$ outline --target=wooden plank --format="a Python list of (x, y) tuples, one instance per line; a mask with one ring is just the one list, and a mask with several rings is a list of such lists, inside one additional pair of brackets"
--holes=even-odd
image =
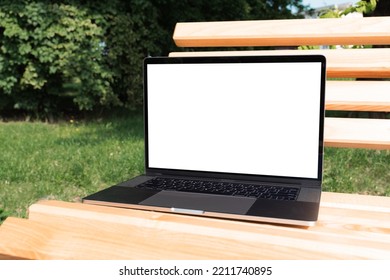
[(326, 110), (355, 111), (365, 111), (390, 112), (390, 81), (327, 81), (326, 88)]
[(390, 199), (389, 197), (369, 195), (353, 194), (342, 193), (330, 192), (322, 192), (321, 203), (321, 207), (327, 207), (340, 209), (351, 208), (349, 209), (376, 211), (381, 212), (390, 213)]
[(366, 148), (373, 149), (390, 149), (390, 119), (365, 119), (343, 118), (329, 118), (325, 118), (324, 136), (325, 146), (334, 147)]
[(200, 56), (242, 56), (265, 55), (311, 55), (316, 54), (325, 55), (327, 62), (327, 76), (330, 78), (390, 78), (390, 48), (382, 48), (378, 49), (330, 49), (308, 50), (282, 50), (252, 51), (213, 51), (191, 52), (172, 52), (168, 56), (177, 57)]
[(51, 234), (49, 230), (41, 226), (32, 224), (31, 221), (18, 218), (9, 217), (0, 227), (0, 234), (1, 238), (0, 245), (0, 259), (42, 259), (43, 255), (39, 251), (45, 247), (45, 241), (50, 240)]
[(370, 17), (366, 18), (315, 19), (273, 20), (245, 21), (196, 22), (188, 23), (177, 23), (174, 32), (173, 38), (177, 46), (182, 47), (217, 47), (221, 46), (225, 47), (244, 46), (288, 46), (311, 45), (366, 45), (377, 44), (381, 45), (390, 44), (390, 17)]
[(386, 259), (390, 258), (390, 198), (358, 195), (323, 193), (318, 224), (309, 228), (244, 222), (182, 215), (125, 209), (56, 201), (41, 201), (31, 206), (29, 220), (8, 218), (1, 227), (0, 236), (0, 255), (18, 257), (48, 259)]

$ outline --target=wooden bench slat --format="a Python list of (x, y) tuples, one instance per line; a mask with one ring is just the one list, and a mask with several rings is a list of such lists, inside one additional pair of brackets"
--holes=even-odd
[(388, 234), (390, 227), (390, 198), (383, 197), (328, 193), (324, 192), (322, 198), (318, 224), (310, 228), (286, 226), (228, 220), (126, 209), (56, 201), (41, 201), (29, 207), (29, 220), (8, 218), (0, 228), (0, 257), (6, 258), (73, 259), (388, 259), (390, 255), (390, 238)]
[[(364, 45), (368, 47), (372, 45), (390, 45), (390, 17), (381, 17), (325, 19), (306, 19), (204, 22), (177, 23), (173, 36), (176, 45), (182, 47), (228, 47), (243, 46), (247, 47), (266, 46), (287, 46), (294, 47), (304, 45)], [(375, 48), (351, 49), (338, 47), (338, 49), (292, 50), (219, 51), (173, 52), (169, 56), (225, 56), (268, 55), (303, 55), (322, 54), (327, 58), (327, 78), (390, 78), (390, 48)], [(325, 141), (326, 146), (390, 149), (389, 143), (390, 139), (389, 120), (365, 119), (348, 119), (326, 118)], [(328, 82), (326, 96), (326, 110), (363, 111), (389, 112), (390, 108), (389, 87), (389, 82)]]
[(44, 257), (39, 252), (44, 245), (44, 242), (50, 238), (50, 232), (43, 228), (32, 224), (31, 221), (19, 218), (10, 217), (0, 226), (0, 234), (1, 238), (0, 247), (0, 259), (41, 259)]
[(366, 119), (344, 118), (329, 118), (325, 118), (324, 136), (325, 146), (334, 147), (366, 148), (373, 149), (390, 149), (390, 119)]
[(355, 111), (365, 111), (390, 112), (390, 81), (327, 81), (326, 88), (326, 110)]
[(273, 20), (245, 21), (196, 22), (188, 23), (177, 23), (174, 33), (173, 38), (177, 46), (182, 47), (216, 47), (221, 46), (225, 47), (244, 46), (288, 46), (311, 45), (366, 45), (379, 44), (381, 45), (390, 44), (390, 38), (389, 34), (390, 26), (390, 17), (377, 17), (373, 18), (351, 18), (329, 19)]
[(327, 60), (327, 76), (330, 78), (390, 78), (390, 48), (380, 48), (378, 49), (332, 49), (310, 50), (278, 50), (256, 51), (210, 51), (188, 52), (171, 52), (168, 56), (176, 57), (199, 56), (242, 56), (265, 55), (310, 55), (317, 54), (324, 55)]

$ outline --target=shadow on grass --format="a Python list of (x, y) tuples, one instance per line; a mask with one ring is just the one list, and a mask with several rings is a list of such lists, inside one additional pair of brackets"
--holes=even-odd
[(118, 113), (94, 119), (78, 120), (71, 120), (66, 123), (69, 127), (69, 135), (64, 135), (57, 140), (55, 144), (66, 145), (73, 145), (83, 146), (100, 145), (107, 141), (143, 141), (144, 136), (143, 119), (142, 113), (138, 112), (121, 112), (119, 115)]
[(7, 217), (7, 215), (6, 215), (4, 210), (0, 208), (0, 225)]

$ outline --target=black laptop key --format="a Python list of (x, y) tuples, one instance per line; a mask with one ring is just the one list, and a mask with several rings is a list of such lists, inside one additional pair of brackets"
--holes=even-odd
[(299, 193), (299, 188), (294, 187), (272, 186), (268, 186), (248, 184), (234, 183), (220, 182), (196, 180), (183, 179), (167, 178), (157, 177), (137, 186), (139, 188), (144, 188), (156, 190), (166, 190), (201, 193), (223, 195), (237, 196), (259, 198), (263, 199), (284, 200), (296, 200)]

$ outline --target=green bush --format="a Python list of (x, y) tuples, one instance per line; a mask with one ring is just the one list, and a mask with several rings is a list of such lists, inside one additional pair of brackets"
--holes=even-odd
[(38, 116), (54, 114), (68, 109), (89, 110), (99, 107), (108, 107), (114, 105), (137, 107), (142, 103), (142, 71), (141, 62), (149, 50), (153, 50), (153, 19), (150, 15), (148, 2), (142, 1), (126, 6), (125, 1), (111, 1), (98, 4), (93, 1), (44, 1), (1, 1), (0, 9), (0, 110), (19, 109), (34, 113)]
[(0, 116), (5, 112), (17, 110), (40, 117), (47, 117), (69, 111), (91, 110), (116, 106), (131, 108), (139, 108), (142, 103), (142, 60), (149, 55), (166, 55), (175, 48), (172, 39), (173, 28), (177, 21), (239, 20), (300, 17), (291, 13), (292, 8), (299, 12), (303, 12), (302, 0), (277, 0), (271, 1), (249, 0), (180, 0), (117, 0), (105, 1), (83, 0), (1, 0), (0, 5)]
[(139, 108), (142, 104), (143, 98), (142, 63), (144, 58), (149, 55), (162, 55), (161, 47), (159, 45), (160, 39), (164, 32), (158, 24), (157, 17), (157, 11), (154, 5), (149, 1), (126, 1), (116, 0), (110, 2), (109, 6), (105, 3), (101, 3), (100, 6), (96, 6), (96, 1), (92, 1), (91, 9), (97, 22), (105, 31), (104, 41), (106, 46), (104, 53), (104, 62), (111, 71), (113, 78), (111, 86), (121, 106), (133, 109)]
[(52, 4), (47, 1), (32, 2), (14, 1), (2, 1), (0, 8), (0, 78), (1, 102), (4, 107), (11, 103), (15, 109), (23, 109), (37, 113), (52, 113), (59, 109), (58, 107), (65, 104), (71, 99), (70, 104), (76, 104), (79, 109), (91, 109), (97, 104), (109, 104), (117, 102), (116, 98), (110, 86), (113, 76), (109, 68), (103, 62), (103, 50), (104, 30), (92, 21), (87, 10), (66, 4)]
[(0, 223), (4, 221), (7, 217), (7, 215), (6, 215), (4, 210), (1, 208), (0, 209)]

